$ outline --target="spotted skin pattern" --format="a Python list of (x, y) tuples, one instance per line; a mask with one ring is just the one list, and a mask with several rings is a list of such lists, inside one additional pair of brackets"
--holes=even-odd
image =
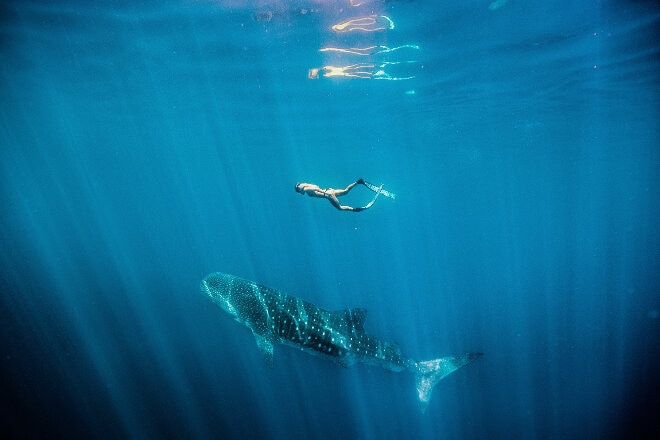
[(328, 311), (301, 299), (263, 285), (228, 274), (212, 273), (201, 282), (201, 289), (216, 304), (240, 323), (251, 329), (267, 363), (272, 365), (274, 344), (283, 344), (293, 346), (310, 353), (324, 356), (347, 366), (356, 362), (374, 364), (393, 371), (408, 370), (416, 374), (417, 389), (422, 411), (426, 408), (434, 385), (447, 375), (479, 357), (482, 353), (469, 353), (465, 355), (444, 357), (430, 361), (418, 362), (403, 356), (397, 344), (380, 340), (364, 333), (366, 310), (360, 308), (337, 311)]

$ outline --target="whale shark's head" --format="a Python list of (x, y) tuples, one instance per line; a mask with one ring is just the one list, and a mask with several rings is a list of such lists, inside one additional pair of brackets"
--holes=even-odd
[(252, 319), (255, 312), (261, 308), (257, 299), (258, 289), (257, 284), (232, 275), (217, 272), (209, 275), (202, 280), (201, 285), (201, 290), (207, 294), (213, 302), (219, 306), (236, 320), (240, 322), (248, 321)]
[(235, 295), (232, 290), (232, 284), (234, 277), (230, 275), (221, 273), (212, 273), (202, 280), (201, 285), (201, 289), (209, 296), (211, 300), (236, 319), (238, 311), (234, 305), (236, 301)]

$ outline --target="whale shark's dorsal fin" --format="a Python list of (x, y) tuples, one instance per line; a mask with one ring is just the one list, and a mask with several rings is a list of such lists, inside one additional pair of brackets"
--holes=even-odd
[(354, 329), (358, 332), (364, 332), (364, 323), (366, 319), (367, 314), (367, 310), (363, 308), (354, 308), (352, 309), (348, 309), (335, 312), (340, 320), (348, 326)]

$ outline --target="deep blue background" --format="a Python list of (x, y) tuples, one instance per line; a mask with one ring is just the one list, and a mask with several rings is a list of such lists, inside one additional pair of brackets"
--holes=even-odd
[[(656, 2), (534, 1), (426, 1), (376, 2), (353, 8), (346, 2), (186, 1), (148, 2), (3, 1), (0, 11), (0, 283), (1, 429), (12, 436), (178, 438), (613, 438), (658, 428), (650, 410), (658, 401), (660, 275), (659, 12)], [(294, 294), (328, 309), (367, 307), (367, 332), (398, 343), (415, 360), (473, 351), (485, 352), (484, 358), (440, 382), (424, 416), (418, 410), (412, 375), (361, 365), (348, 369), (285, 347), (276, 347), (274, 370), (266, 368), (249, 331), (228, 318), (199, 291), (199, 280), (212, 271), (230, 272)], [(357, 61), (319, 52), (320, 47), (419, 44), (413, 80), (307, 79), (308, 68)], [(335, 211), (327, 201), (299, 197), (292, 188), (300, 180), (339, 188), (361, 176), (397, 193), (397, 201), (381, 198), (372, 209), (358, 214)], [(336, 35), (330, 25), (369, 14), (387, 14), (397, 26), (386, 32)], [(371, 197), (365, 188), (356, 188), (346, 201), (359, 206)], [(271, 11), (271, 21), (254, 21), (253, 13)]]

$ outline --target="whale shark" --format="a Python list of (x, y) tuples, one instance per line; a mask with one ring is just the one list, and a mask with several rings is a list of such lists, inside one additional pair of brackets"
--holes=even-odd
[(421, 412), (426, 410), (434, 387), (438, 382), (451, 373), (480, 357), (483, 353), (470, 353), (443, 357), (426, 361), (416, 361), (403, 355), (397, 343), (380, 340), (367, 334), (364, 329), (366, 309), (358, 308), (330, 311), (291, 295), (237, 276), (216, 272), (208, 275), (201, 282), (201, 289), (212, 301), (236, 320), (251, 330), (267, 364), (273, 366), (274, 344), (283, 344), (295, 347), (312, 354), (319, 355), (345, 366), (361, 363), (376, 365), (395, 372), (408, 371), (414, 374)]

